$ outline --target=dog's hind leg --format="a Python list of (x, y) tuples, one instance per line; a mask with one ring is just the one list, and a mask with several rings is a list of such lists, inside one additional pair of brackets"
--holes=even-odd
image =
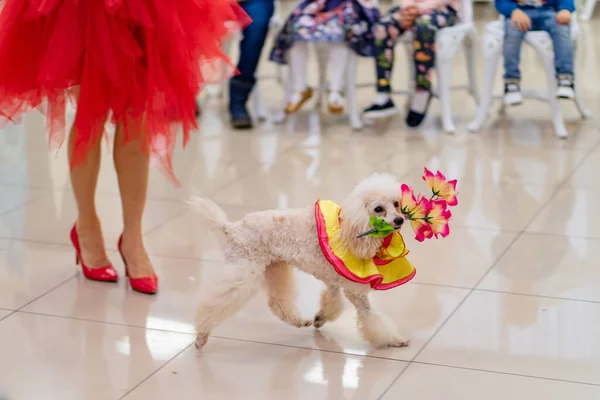
[(314, 318), (314, 324), (315, 328), (320, 328), (327, 322), (331, 322), (337, 319), (343, 311), (344, 306), (340, 288), (337, 286), (328, 285), (321, 295), (321, 306), (319, 311)]
[(356, 307), (358, 315), (358, 327), (364, 339), (377, 347), (407, 347), (410, 341), (402, 337), (397, 331), (394, 323), (385, 316), (372, 310), (367, 293), (356, 293), (345, 290), (344, 293), (350, 302)]
[(290, 266), (282, 262), (277, 262), (267, 266), (265, 273), (265, 282), (269, 306), (274, 315), (283, 321), (295, 327), (307, 327), (312, 325), (312, 320), (303, 320), (295, 304), (295, 291), (294, 272)]
[(199, 306), (197, 310), (196, 321), (196, 329), (197, 333), (196, 342), (196, 347), (200, 349), (205, 345), (212, 330), (218, 325), (226, 319), (232, 316), (237, 312), (261, 289), (264, 267), (252, 264), (243, 266), (242, 273), (228, 280), (217, 283), (218, 289), (204, 300)]

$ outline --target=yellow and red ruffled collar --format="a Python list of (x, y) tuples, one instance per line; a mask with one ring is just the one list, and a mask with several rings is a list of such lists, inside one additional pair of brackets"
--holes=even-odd
[(340, 222), (340, 216), (341, 207), (332, 201), (326, 200), (320, 200), (315, 203), (315, 216), (319, 243), (325, 257), (331, 264), (338, 274), (351, 281), (363, 284), (370, 284), (374, 290), (387, 290), (406, 283), (415, 276), (416, 270), (406, 257), (409, 252), (400, 233), (396, 232), (386, 237), (377, 255), (371, 259), (364, 260), (357, 258), (339, 238)]

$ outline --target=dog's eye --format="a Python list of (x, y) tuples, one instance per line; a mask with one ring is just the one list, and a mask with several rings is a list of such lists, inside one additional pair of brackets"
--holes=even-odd
[(378, 206), (373, 210), (377, 213), (380, 213), (384, 211), (383, 207), (379, 206)]
[(395, 202), (394, 203), (394, 207), (398, 208), (399, 206), (399, 202), (397, 201)]

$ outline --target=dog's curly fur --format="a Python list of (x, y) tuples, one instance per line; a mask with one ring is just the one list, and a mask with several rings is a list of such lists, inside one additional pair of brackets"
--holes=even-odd
[[(399, 347), (407, 346), (409, 341), (398, 334), (393, 323), (372, 309), (368, 296), (371, 286), (352, 282), (339, 275), (324, 257), (319, 244), (313, 207), (297, 209), (261, 211), (249, 214), (238, 222), (229, 222), (225, 213), (218, 205), (207, 199), (197, 198), (189, 201), (193, 208), (213, 224), (214, 228), (223, 232), (226, 237), (225, 259), (240, 265), (235, 276), (228, 281), (218, 284), (219, 291), (212, 295), (198, 307), (196, 323), (197, 335), (196, 345), (199, 349), (204, 346), (212, 330), (224, 320), (237, 312), (264, 286), (268, 296), (268, 304), (273, 313), (283, 321), (297, 327), (307, 327), (313, 325), (317, 328), (339, 317), (343, 309), (342, 292), (357, 310), (359, 330), (364, 338), (375, 346), (380, 347), (392, 346)], [(371, 229), (370, 216), (382, 218), (397, 229), (401, 228), (403, 220), (398, 205), (400, 198), (400, 185), (396, 178), (387, 174), (374, 174), (359, 184), (341, 205), (340, 239), (356, 257), (366, 259), (374, 257), (381, 246), (383, 239), (371, 236), (356, 238), (359, 234)], [(301, 318), (294, 302), (294, 275), (292, 267), (296, 267), (324, 282), (326, 287), (321, 296), (321, 308), (312, 321)]]

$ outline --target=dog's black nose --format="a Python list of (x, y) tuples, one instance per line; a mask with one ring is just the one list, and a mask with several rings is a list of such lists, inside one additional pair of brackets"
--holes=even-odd
[(402, 225), (404, 222), (404, 218), (400, 217), (398, 217), (394, 219), (394, 222), (396, 226), (402, 226)]

